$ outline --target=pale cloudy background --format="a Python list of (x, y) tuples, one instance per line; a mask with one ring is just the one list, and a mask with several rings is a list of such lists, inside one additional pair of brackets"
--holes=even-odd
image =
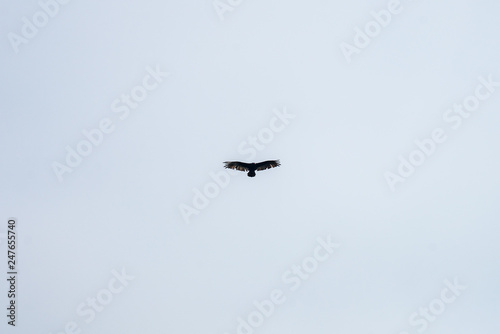
[[(13, 48), (34, 16), (43, 23), (42, 6), (36, 1), (1, 1), (1, 103), (0, 268), (6, 277), (6, 230), (8, 217), (18, 218), (18, 289), (16, 329), (7, 325), (7, 280), (0, 282), (1, 333), (340, 333), (494, 333), (499, 331), (500, 278), (499, 211), (500, 86), (455, 130), (442, 118), (448, 109), (474, 94), (482, 78), (500, 82), (500, 4), (492, 0), (402, 1), (386, 27), (348, 61), (341, 50), (342, 43), (354, 44), (355, 31), (375, 20), (370, 13), (388, 9), (388, 1), (219, 1), (219, 8), (232, 9), (218, 14), (211, 0), (157, 1), (73, 1), (54, 7), (44, 26)], [(223, 188), (211, 185), (213, 173), (220, 175), (224, 160), (249, 160), (249, 136), (268, 135), (271, 123), (279, 127), (252, 160), (281, 159), (282, 166), (250, 177), (233, 172)], [(434, 129), (442, 128), (446, 138), (414, 173), (391, 189), (383, 174), (397, 172), (400, 154), (406, 160), (417, 147), (414, 141), (429, 138)], [(54, 162), (66, 164), (67, 145), (74, 150), (85, 138), (81, 131), (95, 129), (108, 118), (114, 128), (71, 173), (64, 173), (61, 183), (53, 169)], [(120, 95), (139, 91), (149, 67), (170, 74), (124, 119), (111, 106)], [(311, 262), (320, 238), (329, 238), (341, 245), (292, 290), (290, 267)], [(287, 299), (260, 322), (254, 302), (268, 299), (275, 288)], [(290, 114), (286, 124), (275, 119), (278, 112)], [(259, 326), (242, 325), (252, 313)], [(454, 296), (446, 282), (460, 285)], [(209, 188), (211, 199), (198, 199)], [(188, 220), (180, 211), (191, 207)]]

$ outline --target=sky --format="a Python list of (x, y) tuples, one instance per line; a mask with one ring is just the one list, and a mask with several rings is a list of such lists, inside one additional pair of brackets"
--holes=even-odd
[[(490, 0), (286, 1), (205, 0), (165, 1), (111, 1), (25, 0), (14, 2), (0, 1), (1, 30), (0, 191), (0, 285), (1, 333), (55, 334), (100, 333), (330, 334), (495, 333), (500, 329), (497, 317), (500, 303), (499, 176), (500, 38), (499, 3)], [(256, 162), (279, 158), (282, 165), (249, 178), (243, 172), (224, 170), (223, 161)], [(16, 241), (13, 253), (7, 253), (10, 240)], [(8, 268), (15, 259), (14, 273)]]

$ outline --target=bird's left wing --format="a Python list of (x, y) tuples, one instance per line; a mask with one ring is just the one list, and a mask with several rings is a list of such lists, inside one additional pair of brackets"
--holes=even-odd
[(256, 170), (259, 171), (268, 169), (280, 166), (280, 161), (278, 160), (269, 160), (267, 161), (261, 162), (256, 164)]

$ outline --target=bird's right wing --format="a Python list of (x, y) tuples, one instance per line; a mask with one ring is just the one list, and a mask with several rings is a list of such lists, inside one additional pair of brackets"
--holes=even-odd
[(249, 171), (249, 164), (237, 161), (226, 161), (224, 166), (225, 168), (237, 170), (242, 171)]

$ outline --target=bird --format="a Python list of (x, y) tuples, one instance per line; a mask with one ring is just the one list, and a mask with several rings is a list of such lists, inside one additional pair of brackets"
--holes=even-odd
[(248, 171), (247, 175), (250, 177), (254, 177), (256, 175), (255, 171), (259, 171), (277, 167), (281, 165), (279, 160), (269, 160), (265, 161), (256, 163), (248, 163), (236, 161), (225, 161), (224, 166), (225, 168), (237, 170), (242, 171)]

